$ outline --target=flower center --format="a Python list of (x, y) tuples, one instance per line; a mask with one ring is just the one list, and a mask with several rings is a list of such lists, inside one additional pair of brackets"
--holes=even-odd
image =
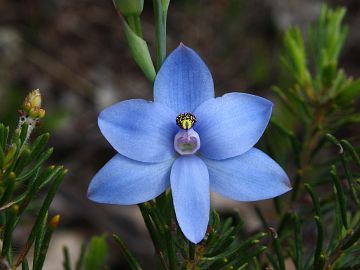
[(197, 121), (195, 116), (193, 114), (189, 113), (182, 113), (178, 115), (176, 119), (176, 124), (181, 128), (185, 130), (188, 130), (192, 128), (196, 122)]
[(195, 154), (199, 150), (200, 146), (200, 141), (199, 134), (195, 131), (192, 128), (196, 122), (196, 118), (193, 114), (189, 113), (182, 113), (177, 116), (176, 121), (177, 125), (181, 128), (174, 138), (174, 147), (177, 152), (181, 155), (188, 155)]

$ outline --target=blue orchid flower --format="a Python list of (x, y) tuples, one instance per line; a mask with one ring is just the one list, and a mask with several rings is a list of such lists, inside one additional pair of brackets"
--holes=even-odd
[(95, 202), (126, 205), (137, 204), (153, 199), (171, 187), (176, 218), (183, 233), (194, 244), (202, 240), (206, 232), (209, 219), (210, 205), (210, 190), (230, 199), (241, 201), (256, 201), (279, 196), (291, 189), (288, 177), (281, 167), (264, 153), (254, 147), (266, 128), (271, 115), (272, 103), (264, 98), (244, 93), (230, 93), (214, 99), (214, 86), (212, 76), (204, 62), (193, 50), (182, 44), (169, 55), (159, 71), (154, 84), (154, 102), (138, 99), (122, 101), (107, 108), (100, 113), (98, 121), (101, 132), (118, 153), (94, 176), (88, 190), (88, 197)]

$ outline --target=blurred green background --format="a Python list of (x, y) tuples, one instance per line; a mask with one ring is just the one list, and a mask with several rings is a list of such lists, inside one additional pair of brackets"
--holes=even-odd
[[(44, 269), (62, 269), (61, 264), (62, 259), (61, 248), (65, 244), (69, 246), (71, 256), (76, 257), (81, 243), (88, 241), (91, 235), (115, 232), (121, 234), (132, 250), (148, 265), (152, 264), (152, 246), (136, 206), (111, 206), (97, 205), (87, 200), (86, 191), (92, 176), (115, 152), (101, 135), (97, 127), (97, 114), (105, 107), (118, 101), (130, 98), (142, 98), (151, 99), (152, 93), (151, 85), (131, 58), (122, 30), (121, 22), (110, 0), (103, 1), (91, 0), (0, 0), (0, 121), (14, 127), (17, 122), (17, 111), (24, 96), (31, 89), (40, 88), (47, 115), (39, 130), (52, 131), (51, 143), (56, 149), (52, 161), (64, 165), (71, 170), (53, 204), (53, 210), (62, 215), (61, 226), (54, 236), (50, 252)], [(342, 55), (341, 65), (349, 75), (356, 77), (360, 76), (360, 31), (360, 2), (356, 0), (347, 1), (283, 0), (219, 0), (213, 1), (173, 0), (170, 5), (168, 19), (168, 53), (181, 42), (196, 50), (209, 66), (214, 78), (217, 96), (229, 91), (242, 91), (257, 94), (274, 100), (270, 88), (274, 85), (287, 85), (287, 74), (281, 71), (279, 58), (282, 48), (282, 33), (288, 26), (297, 24), (303, 28), (318, 17), (322, 1), (334, 6), (346, 6), (348, 11), (345, 21), (351, 29)], [(258, 223), (253, 217), (252, 204), (242, 204), (216, 198), (213, 204), (225, 213), (238, 206), (250, 229), (255, 229)], [(154, 31), (151, 1), (146, 0), (142, 20), (144, 37), (148, 42), (151, 52), (154, 52)], [(127, 269), (126, 263), (122, 261), (119, 250), (110, 241), (109, 260), (113, 269)], [(27, 230), (26, 226), (15, 233), (20, 244)], [(270, 209), (271, 205), (263, 201), (261, 207)], [(272, 211), (266, 211), (270, 216)]]

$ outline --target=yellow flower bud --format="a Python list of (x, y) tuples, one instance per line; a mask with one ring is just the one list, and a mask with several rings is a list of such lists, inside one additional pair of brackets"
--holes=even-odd
[(43, 109), (39, 109), (39, 118), (44, 118), (45, 114), (45, 110)]
[(15, 180), (16, 178), (16, 176), (15, 171), (14, 173), (13, 171), (9, 173), (9, 179), (11, 180)]
[(28, 113), (29, 113), (29, 116), (34, 119), (37, 118), (38, 118), (39, 110), (39, 108), (35, 107), (36, 108), (31, 108)]
[(60, 214), (56, 215), (53, 217), (51, 219), (49, 223), (49, 226), (53, 229), (55, 229), (58, 225), (60, 221), (60, 215), (58, 215)]
[(32, 107), (30, 102), (29, 102), (25, 99), (23, 106), (24, 110), (30, 110), (31, 108)]
[(41, 94), (39, 90), (40, 89), (34, 89), (36, 90), (32, 90), (25, 99), (25, 102), (29, 102), (31, 105), (31, 107), (36, 107), (40, 108), (41, 106)]

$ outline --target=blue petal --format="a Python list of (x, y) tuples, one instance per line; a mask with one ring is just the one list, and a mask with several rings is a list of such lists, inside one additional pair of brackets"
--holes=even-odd
[(138, 161), (147, 162), (160, 162), (171, 159), (175, 154), (173, 144), (174, 137), (178, 129), (176, 125), (175, 120), (177, 115), (167, 107), (160, 104), (139, 99), (135, 99), (117, 103), (107, 108), (100, 113), (98, 123), (101, 131), (105, 137), (116, 150), (121, 154), (127, 157)]
[(170, 171), (173, 160), (169, 160), (165, 162), (152, 164), (135, 161), (127, 158), (119, 154), (117, 154), (95, 175), (90, 184), (88, 190), (88, 198), (96, 202), (101, 203), (128, 205), (141, 203), (153, 199), (162, 193), (169, 185)]
[(185, 236), (193, 243), (197, 243), (202, 240), (206, 232), (209, 220), (210, 202), (209, 177), (207, 168), (203, 161), (198, 156), (181, 156), (175, 161), (171, 170), (170, 180), (176, 217), (180, 227)]
[(204, 101), (214, 97), (214, 86), (211, 74), (206, 65), (198, 55), (191, 49), (181, 44), (178, 48), (173, 51), (167, 58), (163, 64), (155, 80), (154, 87), (154, 100), (164, 104), (178, 113), (191, 112)]
[(292, 189), (291, 188), (288, 177), (281, 167), (277, 163), (264, 153), (256, 148), (252, 148), (252, 149), (240, 156), (224, 160), (218, 160), (204, 159), (209, 171), (211, 189), (223, 196), (234, 200), (243, 201), (254, 201), (272, 198), (280, 195)]
[(247, 151), (253, 147), (262, 135), (270, 119), (272, 108), (272, 103), (264, 98), (244, 93), (230, 93), (218, 98), (209, 100), (199, 106), (194, 113), (197, 118), (197, 122), (193, 128), (200, 134), (201, 146), (200, 152), (205, 156), (212, 159), (225, 159), (237, 156)]

